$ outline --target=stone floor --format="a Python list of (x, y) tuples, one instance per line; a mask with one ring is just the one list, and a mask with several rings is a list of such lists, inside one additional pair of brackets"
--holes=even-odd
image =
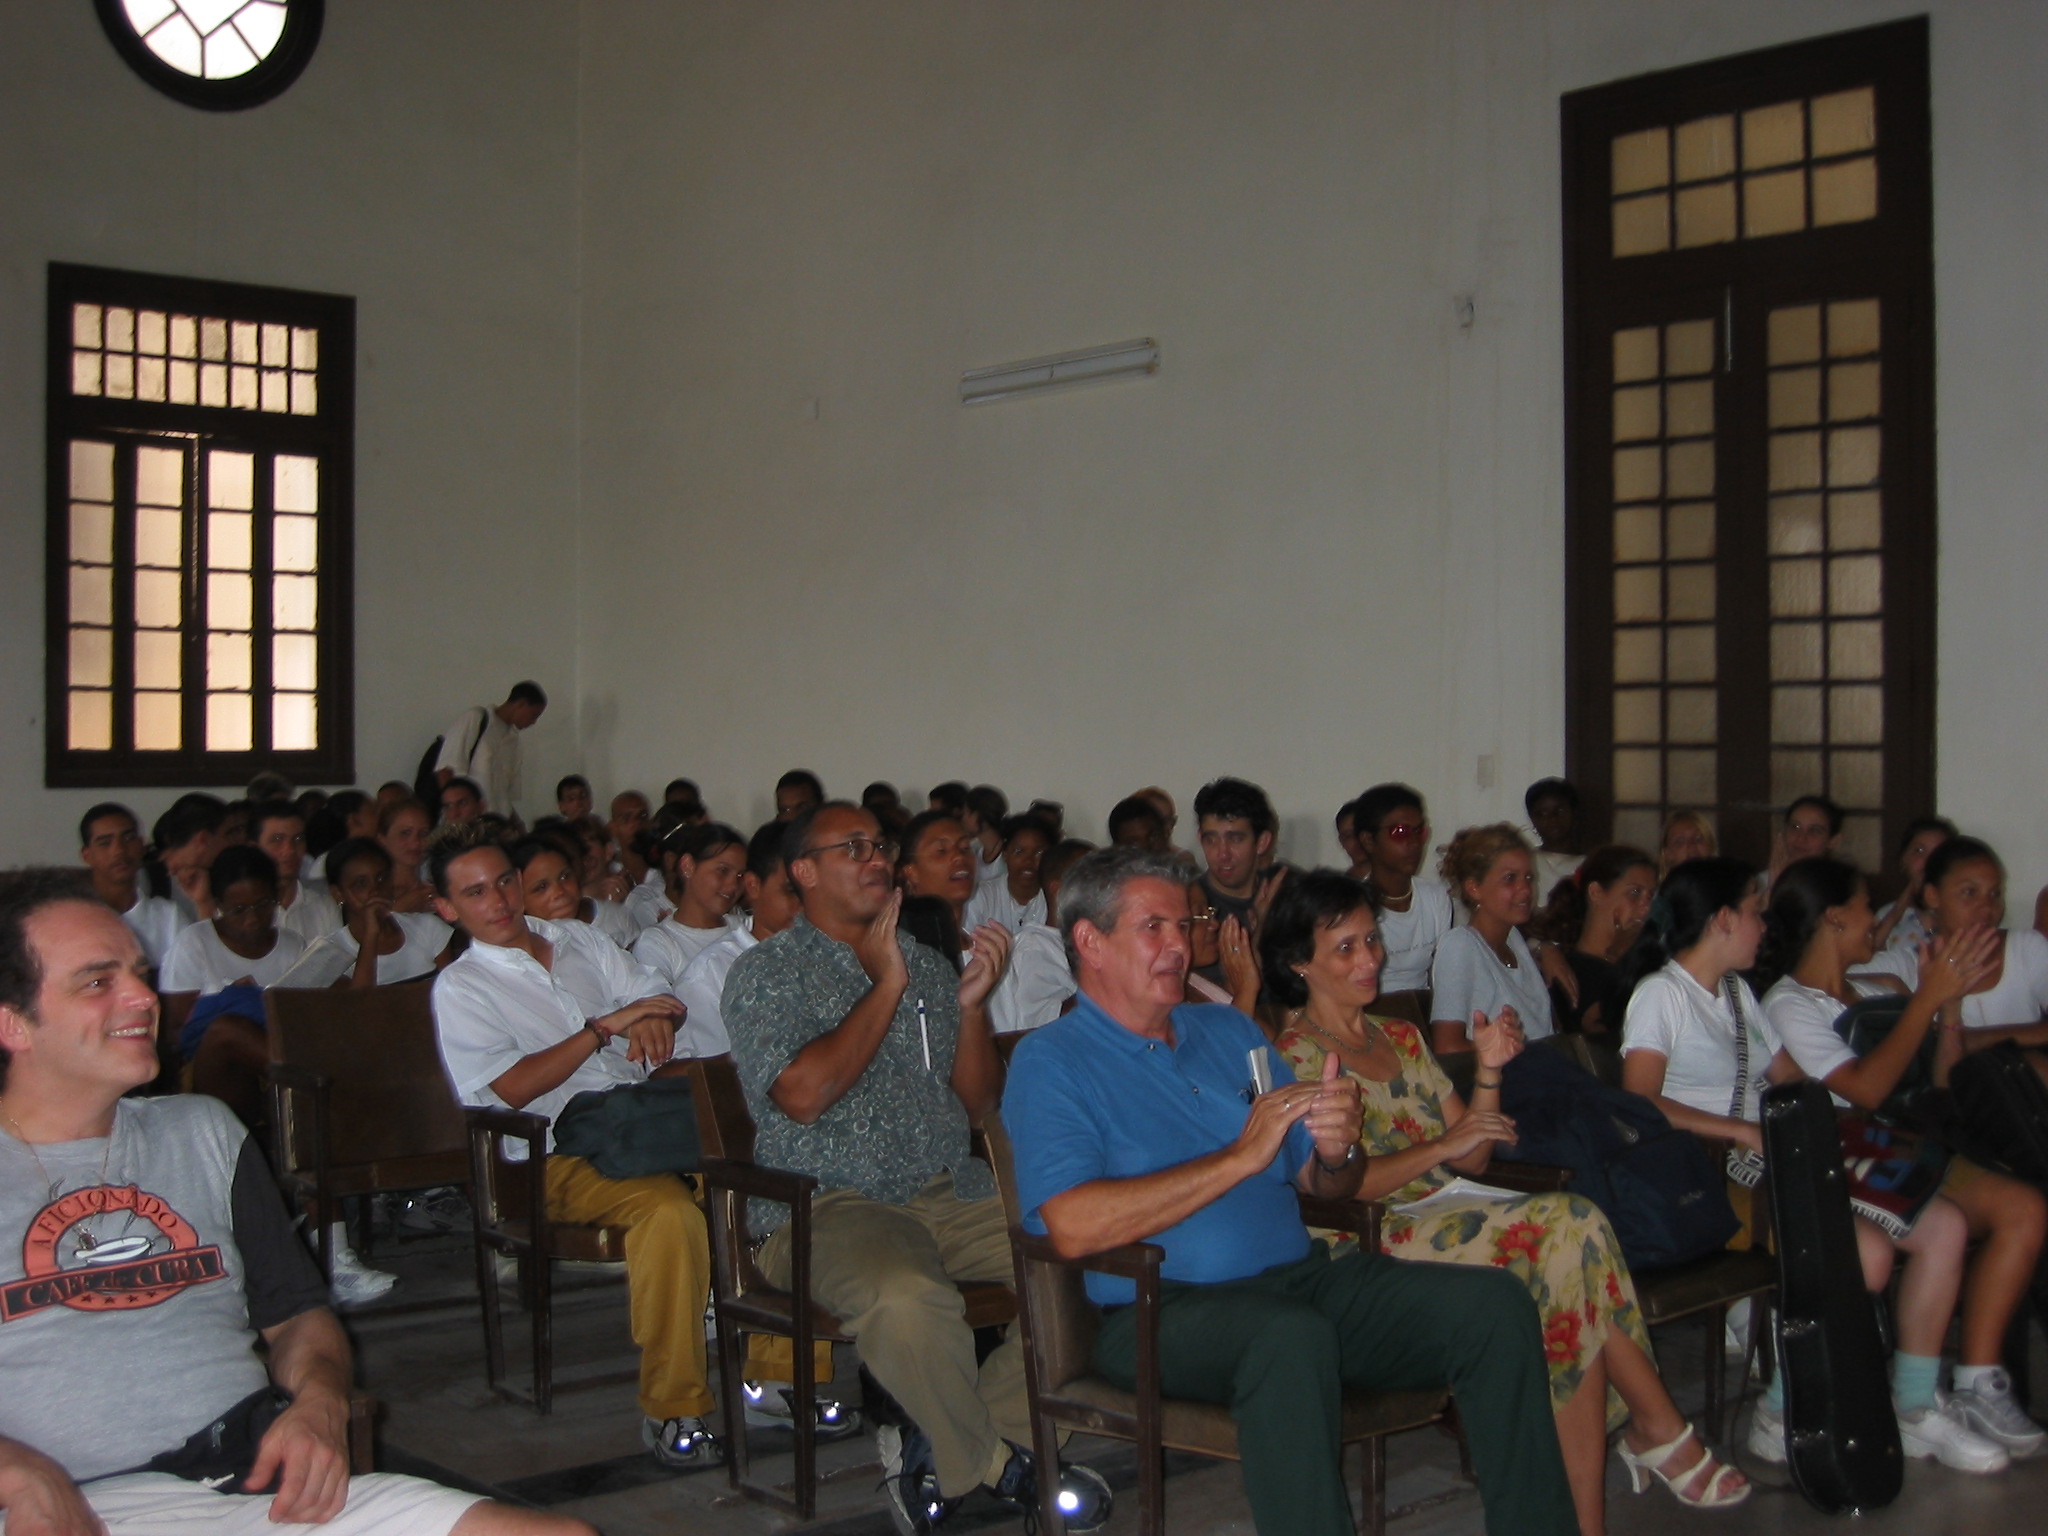
[[(443, 1237), (384, 1244), (371, 1261), (403, 1276), (387, 1300), (348, 1315), (366, 1385), (380, 1400), (379, 1465), (489, 1492), (507, 1500), (577, 1513), (609, 1536), (698, 1531), (738, 1536), (800, 1529), (794, 1518), (730, 1494), (722, 1468), (678, 1477), (656, 1468), (637, 1444), (638, 1418), (630, 1382), (565, 1391), (580, 1380), (631, 1371), (636, 1358), (628, 1332), (623, 1284), (610, 1272), (562, 1273), (556, 1302), (557, 1400), (549, 1418), (494, 1397), (485, 1386), (481, 1329), (466, 1238)], [(1901, 1499), (1856, 1521), (1858, 1530), (1929, 1536), (2038, 1529), (2048, 1500), (2048, 1455), (1991, 1478), (1967, 1477), (1930, 1464), (1910, 1464)], [(1480, 1536), (1485, 1527), (1475, 1489), (1460, 1479), (1455, 1444), (1428, 1428), (1389, 1441), (1390, 1536)], [(1660, 1488), (1636, 1499), (1616, 1458), (1610, 1461), (1608, 1530), (1618, 1536), (1721, 1528), (1779, 1536), (1841, 1528), (1841, 1521), (1815, 1513), (1780, 1476), (1737, 1511), (1721, 1514), (1684, 1512)], [(809, 1536), (886, 1536), (894, 1530), (877, 1491), (874, 1440), (865, 1436), (820, 1449), (826, 1476)], [(1170, 1457), (1166, 1527), (1177, 1536), (1249, 1536), (1252, 1528), (1234, 1465)], [(1078, 1440), (1069, 1453), (1098, 1467), (1120, 1492), (1110, 1536), (1138, 1531), (1135, 1461), (1127, 1448), (1103, 1440)], [(1658, 1340), (1680, 1407), (1696, 1414), (1701, 1404), (1700, 1329), (1684, 1325)], [(785, 1430), (753, 1430), (756, 1476), (776, 1484), (792, 1476), (792, 1439)], [(962, 1508), (948, 1529), (1012, 1533), (1025, 1529), (1016, 1513), (983, 1496)], [(514, 1382), (529, 1383), (525, 1317), (505, 1293)], [(857, 1396), (850, 1351), (841, 1350), (841, 1392)], [(2048, 1352), (2035, 1332), (2034, 1380), (2048, 1382)]]

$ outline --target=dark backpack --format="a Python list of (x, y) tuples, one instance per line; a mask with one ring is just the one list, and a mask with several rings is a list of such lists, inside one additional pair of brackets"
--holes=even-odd
[[(436, 736), (420, 760), (414, 778), (414, 796), (429, 809), (431, 818), (438, 820), (440, 786), (437, 780), (437, 765), (446, 741), (446, 736)], [(467, 759), (472, 755), (486, 725), (487, 708), (477, 705), (471, 712), (473, 723), (464, 725), (469, 747), (464, 755), (464, 774), (468, 767)]]
[(1701, 1257), (1723, 1248), (1741, 1227), (1730, 1204), (1723, 1175), (1704, 1145), (1692, 1134), (1675, 1129), (1649, 1098), (1606, 1085), (1552, 1050), (1529, 1049), (1504, 1071), (1502, 1108), (1516, 1123), (1515, 1159), (1571, 1168), (1570, 1192), (1587, 1198), (1607, 1216), (1631, 1269), (1652, 1269)]

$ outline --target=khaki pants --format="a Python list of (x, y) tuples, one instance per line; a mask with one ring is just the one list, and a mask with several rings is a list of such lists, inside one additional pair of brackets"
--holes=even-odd
[[(1030, 1426), (1021, 1344), (1013, 1334), (977, 1368), (974, 1340), (955, 1281), (1015, 1281), (1001, 1201), (955, 1199), (951, 1174), (943, 1171), (906, 1205), (888, 1205), (847, 1189), (821, 1193), (813, 1205), (811, 1274), (814, 1300), (838, 1317), (872, 1372), (930, 1439), (942, 1494), (956, 1497), (999, 1475), (1011, 1441), (1029, 1446)], [(770, 1284), (787, 1285), (790, 1278), (789, 1227), (785, 1224), (764, 1244), (759, 1263)]]

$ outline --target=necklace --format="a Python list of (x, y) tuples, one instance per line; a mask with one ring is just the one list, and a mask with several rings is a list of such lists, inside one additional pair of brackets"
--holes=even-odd
[[(54, 1203), (58, 1196), (60, 1180), (52, 1179), (34, 1144), (28, 1140), (18, 1123), (8, 1110), (0, 1110), (0, 1117), (5, 1119), (14, 1137), (31, 1155), (46, 1186), (46, 1203)], [(105, 1183), (111, 1152), (114, 1128), (110, 1126), (97, 1182), (101, 1184)], [(76, 1239), (77, 1251), (82, 1254), (91, 1252), (97, 1244), (91, 1233), (81, 1228)]]
[(1414, 898), (1414, 888), (1412, 883), (1408, 891), (1399, 896), (1395, 896), (1382, 890), (1379, 892), (1380, 905), (1398, 912), (1408, 912)]
[(1361, 1044), (1353, 1045), (1345, 1043), (1313, 1021), (1304, 1009), (1295, 1011), (1293, 1017), (1311, 1033), (1340, 1053), (1349, 1051), (1361, 1057), (1368, 1056), (1375, 1050), (1383, 1035), (1368, 1015), (1361, 1013), (1360, 1017), (1365, 1029), (1365, 1039)]

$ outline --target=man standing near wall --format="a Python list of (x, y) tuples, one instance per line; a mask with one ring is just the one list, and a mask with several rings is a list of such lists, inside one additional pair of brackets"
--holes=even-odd
[(520, 733), (537, 722), (547, 707), (547, 697), (538, 683), (529, 680), (516, 683), (505, 702), (493, 709), (477, 705), (455, 721), (444, 731), (442, 748), (433, 768), (437, 787), (445, 787), (455, 776), (473, 779), (484, 791), (485, 810), (515, 818), (520, 784)]

